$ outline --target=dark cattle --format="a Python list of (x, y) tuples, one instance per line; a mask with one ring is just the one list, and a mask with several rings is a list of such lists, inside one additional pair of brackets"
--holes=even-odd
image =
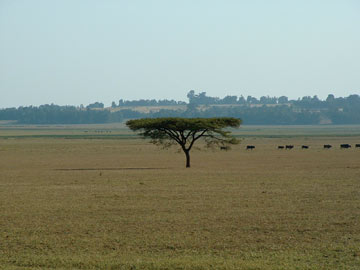
[(284, 146), (278, 146), (278, 149), (284, 149)]
[(286, 149), (290, 149), (289, 150), (294, 148), (294, 145), (286, 145)]
[(255, 149), (255, 146), (251, 145), (247, 145), (246, 150), (251, 150)]
[(327, 144), (322, 147), (325, 149), (329, 149), (333, 146), (331, 145)]
[(228, 146), (222, 146), (221, 145), (220, 150), (225, 150), (226, 151), (230, 149), (230, 147)]
[(343, 149), (351, 148), (351, 145), (349, 144), (342, 144), (341, 143), (340, 148)]
[(360, 148), (360, 144), (356, 144), (355, 146), (356, 148)]
[(305, 149), (309, 149), (309, 146), (305, 145), (301, 145), (303, 146), (300, 148)]

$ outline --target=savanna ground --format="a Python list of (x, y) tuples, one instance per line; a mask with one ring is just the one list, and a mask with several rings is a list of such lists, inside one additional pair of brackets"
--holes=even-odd
[[(192, 152), (192, 168), (185, 169), (184, 155), (174, 149), (162, 150), (143, 140), (132, 137), (131, 133), (118, 126), (77, 126), (35, 127), (0, 127), (0, 269), (205, 269), (347, 269), (360, 269), (360, 149), (339, 150), (339, 143), (360, 143), (360, 127), (246, 127), (236, 133), (244, 137), (242, 143), (229, 151), (212, 150)], [(276, 145), (295, 144), (294, 150), (278, 150)], [(256, 150), (248, 151), (244, 149), (247, 144), (255, 144)], [(329, 150), (322, 149), (322, 145), (330, 143), (335, 147)], [(298, 149), (301, 144), (311, 145), (309, 150)]]

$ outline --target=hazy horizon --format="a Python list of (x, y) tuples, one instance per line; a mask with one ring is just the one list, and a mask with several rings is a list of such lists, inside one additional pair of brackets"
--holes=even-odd
[[(72, 103), (74, 104), (68, 103), (58, 103), (54, 102), (37, 104), (30, 104), (14, 106), (4, 107), (0, 107), (0, 109), (24, 107), (34, 106), (37, 107), (43, 105), (50, 105), (69, 106), (73, 106), (78, 107), (82, 105), (86, 107), (88, 105), (98, 102), (103, 103), (105, 108), (110, 107), (113, 101), (118, 105), (120, 99), (123, 99), (125, 101), (135, 101), (143, 99), (144, 100), (149, 100), (154, 99), (158, 101), (158, 100), (162, 100), (166, 99), (168, 100), (183, 101), (187, 103), (189, 102), (187, 97), (183, 99), (176, 99), (169, 97), (171, 98), (159, 98), (161, 99), (153, 98), (147, 98), (129, 99), (125, 99), (121, 98), (117, 99), (107, 102), (103, 102), (101, 98), (91, 101), (88, 103), (76, 103), (78, 104)], [(289, 99), (289, 101), (293, 100), (297, 100), (302, 98), (306, 96), (304, 96), (293, 98), (287, 96)], [(211, 97), (217, 97), (221, 99), (228, 95), (226, 95), (222, 96), (211, 96), (207, 93), (206, 92), (206, 96)], [(324, 98), (315, 94), (313, 95), (308, 95), (312, 97), (316, 95), (321, 100), (326, 100), (327, 94)], [(350, 94), (346, 96), (335, 96), (335, 98), (337, 98), (341, 97), (345, 98), (353, 94)], [(239, 97), (242, 95), (230, 94), (229, 95), (230, 96), (235, 96)], [(205, 91), (195, 91), (195, 95), (200, 93)], [(257, 98), (259, 101), (261, 96), (251, 96)], [(278, 98), (281, 96), (269, 96)], [(248, 97), (243, 95), (245, 99)], [(355, 94), (360, 96), (359, 94), (355, 93), (354, 94)], [(267, 96), (269, 95), (264, 95)]]
[(98, 101), (108, 106), (112, 101), (146, 99), (171, 99), (187, 101), (186, 94), (192, 89), (198, 92), (206, 92), (208, 96), (223, 97), (227, 95), (260, 96), (287, 96), (292, 99), (315, 95), (324, 100), (330, 93), (337, 97), (360, 93), (360, 2), (356, 0), (298, 1), (281, 0), (267, 1), (263, 0), (245, 1), (167, 1), (163, 0), (145, 1), (88, 1), (0, 0), (0, 108), (47, 104), (70, 105), (88, 104)]

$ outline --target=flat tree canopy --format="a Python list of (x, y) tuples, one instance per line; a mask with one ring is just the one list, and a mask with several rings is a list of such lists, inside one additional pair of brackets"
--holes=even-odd
[(237, 144), (239, 141), (232, 136), (230, 131), (224, 129), (229, 127), (236, 128), (240, 126), (241, 120), (236, 118), (226, 117), (220, 118), (147, 118), (127, 121), (126, 124), (132, 131), (140, 131), (139, 134), (146, 138), (150, 138), (152, 143), (169, 147), (175, 144), (179, 144), (186, 156), (186, 167), (190, 167), (190, 151), (197, 140), (202, 139), (206, 142), (207, 147), (218, 145), (223, 146), (231, 144)]

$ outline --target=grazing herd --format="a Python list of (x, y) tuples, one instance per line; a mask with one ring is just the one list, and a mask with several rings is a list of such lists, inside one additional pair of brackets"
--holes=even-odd
[[(276, 148), (281, 150), (284, 149), (290, 150), (294, 148), (294, 145), (280, 145), (276, 147)], [(342, 149), (346, 149), (351, 148), (351, 145), (349, 144), (340, 144), (340, 148)], [(246, 150), (254, 150), (256, 147), (253, 145), (247, 145), (246, 148)], [(323, 147), (323, 149), (328, 149), (332, 148), (332, 145), (328, 144), (324, 144)], [(226, 146), (222, 146), (221, 145), (220, 150), (226, 150), (226, 151), (230, 149), (230, 147)], [(311, 147), (308, 145), (301, 145), (301, 149), (308, 149)], [(355, 147), (356, 148), (360, 148), (360, 144), (356, 144)]]
[[(294, 148), (294, 145), (288, 145), (282, 146), (284, 145), (280, 145), (276, 148), (279, 149), (286, 149), (290, 150)], [(340, 144), (340, 148), (342, 149), (346, 149), (351, 148), (351, 145), (349, 144)], [(255, 149), (255, 146), (253, 145), (247, 145), (246, 148), (246, 150), (251, 150)], [(332, 145), (328, 144), (323, 145), (324, 150), (325, 149), (329, 149), (332, 148)], [(311, 147), (308, 145), (303, 145), (302, 144), (301, 149), (308, 149)], [(355, 147), (356, 148), (360, 148), (360, 144), (356, 144)], [(225, 150), (222, 146), (221, 149), (221, 150)]]

